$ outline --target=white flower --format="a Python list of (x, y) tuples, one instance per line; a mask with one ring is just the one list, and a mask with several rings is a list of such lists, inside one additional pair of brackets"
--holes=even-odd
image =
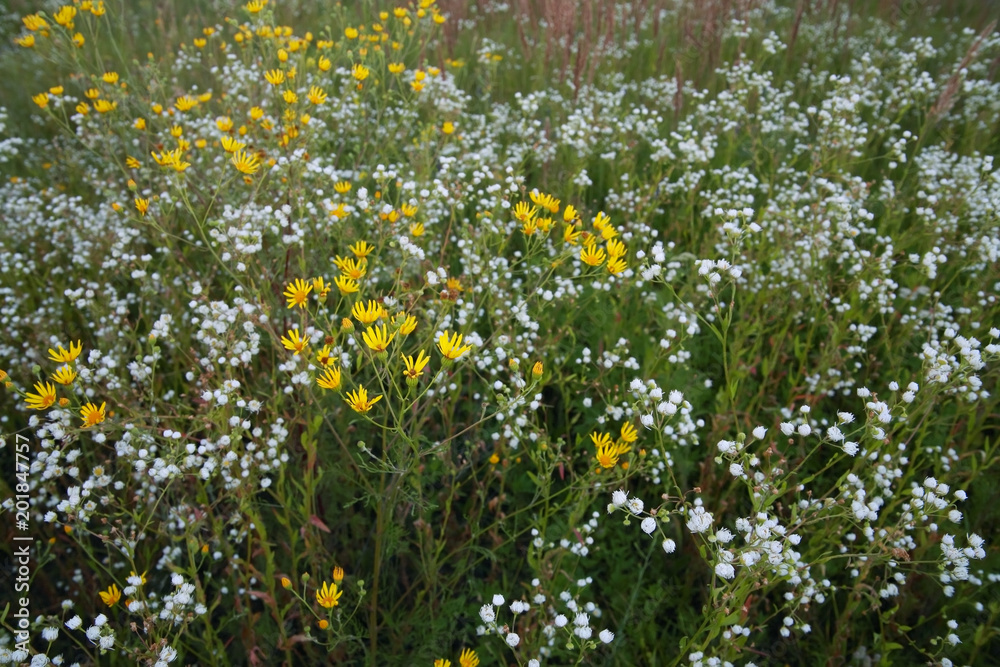
[(494, 594), (492, 601), (493, 605), (500, 606), (504, 604), (505, 600), (502, 594)]
[(554, 623), (557, 627), (561, 628), (567, 625), (568, 621), (567, 616), (560, 614), (554, 619)]
[(711, 527), (713, 519), (712, 514), (707, 512), (703, 507), (699, 506), (692, 509), (689, 513), (689, 519), (686, 524), (689, 530), (693, 533), (699, 533), (707, 531)]
[(519, 636), (515, 633), (509, 633), (505, 639), (507, 644), (512, 648), (516, 647), (519, 644), (520, 640)]
[(647, 534), (650, 534), (655, 531), (656, 527), (656, 520), (651, 517), (646, 517), (640, 524), (641, 529)]
[(623, 506), (628, 500), (627, 494), (624, 490), (620, 489), (613, 492), (612, 497), (612, 501), (615, 507), (619, 508)]
[(494, 622), (496, 617), (495, 615), (495, 611), (492, 605), (486, 604), (481, 607), (480, 612), (480, 616), (483, 622), (488, 624)]
[(528, 667), (540, 667), (540, 662), (536, 659), (530, 659), (528, 662)]
[(599, 637), (603, 643), (607, 644), (612, 642), (615, 636), (613, 632), (607, 629), (604, 629), (599, 633)]
[(59, 632), (58, 628), (49, 626), (44, 628), (41, 633), (43, 639), (50, 642), (54, 641), (58, 638)]
[(66, 627), (72, 630), (78, 629), (82, 624), (82, 620), (79, 615), (75, 615), (65, 623)]
[(589, 623), (589, 614), (582, 612), (575, 616), (574, 621), (574, 625), (581, 627), (586, 627)]
[(752, 433), (753, 433), (754, 437), (758, 439), (762, 439), (765, 437), (767, 430), (764, 426), (760, 426), (755, 427)]
[(733, 533), (726, 528), (722, 528), (717, 531), (715, 535), (717, 540), (725, 545), (733, 539)]
[(644, 504), (642, 500), (637, 497), (633, 497), (628, 500), (628, 507), (631, 512), (636, 515), (641, 514), (644, 508)]
[(663, 541), (662, 546), (663, 550), (668, 554), (673, 553), (676, 548), (676, 543), (671, 539), (668, 538)]
[(717, 575), (725, 579), (733, 579), (735, 576), (735, 569), (730, 563), (718, 563), (715, 567), (715, 571)]
[(807, 424), (801, 424), (797, 430), (800, 435), (804, 437), (810, 435), (811, 431), (811, 427)]
[(784, 435), (789, 436), (794, 432), (794, 425), (783, 421), (780, 425), (780, 429)]

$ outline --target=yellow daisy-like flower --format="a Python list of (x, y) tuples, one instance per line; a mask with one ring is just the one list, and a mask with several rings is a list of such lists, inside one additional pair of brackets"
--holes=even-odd
[(32, 97), (32, 101), (41, 108), (45, 108), (49, 102), (49, 94), (44, 92)]
[(358, 280), (366, 274), (366, 264), (365, 260), (345, 259), (338, 257), (333, 261), (345, 276), (353, 280)]
[(404, 63), (398, 62), (393, 63), (389, 63), (388, 66), (390, 73), (395, 74), (399, 74), (403, 73), (406, 69)]
[(33, 32), (37, 31), (41, 29), (47, 28), (49, 24), (38, 14), (30, 14), (32, 15), (27, 15), (22, 18), (23, 23), (27, 29)]
[(119, 81), (119, 76), (117, 72), (109, 71), (111, 72), (105, 72), (102, 77), (102, 80), (106, 83), (114, 85)]
[(460, 667), (478, 667), (480, 661), (475, 651), (466, 647), (461, 654), (459, 660)]
[(38, 382), (33, 386), (37, 394), (27, 393), (25, 398), (28, 409), (43, 410), (52, 406), (56, 400), (56, 390), (54, 384)]
[(445, 135), (451, 135), (455, 130), (455, 125), (451, 121), (447, 121), (443, 123), (441, 130)]
[(354, 64), (352, 68), (351, 74), (357, 81), (362, 82), (368, 77), (370, 72), (368, 68), (363, 65), (359, 64)]
[(336, 391), (340, 389), (342, 380), (341, 372), (339, 368), (326, 368), (322, 375), (316, 379), (318, 385), (324, 389)]
[(63, 365), (50, 377), (56, 382), (63, 385), (69, 385), (74, 381), (77, 375), (69, 365)]
[(408, 335), (415, 330), (417, 323), (416, 317), (412, 315), (406, 315), (399, 329), (399, 333), (402, 335)]
[(515, 205), (513, 212), (514, 218), (520, 222), (525, 223), (535, 218), (538, 211), (537, 207), (530, 207), (527, 203), (522, 201)]
[(282, 84), (285, 80), (285, 76), (284, 72), (278, 69), (265, 71), (265, 78), (267, 82), (274, 86)]
[(627, 254), (627, 250), (624, 244), (619, 240), (615, 239), (611, 239), (606, 244), (608, 256), (612, 259), (623, 257)]
[(245, 6), (245, 8), (249, 13), (254, 14), (259, 13), (263, 9), (266, 4), (266, 0), (250, 0)]
[(352, 184), (348, 181), (339, 181), (334, 184), (334, 188), (337, 193), (341, 194), (345, 194), (349, 192), (352, 188)]
[(135, 198), (134, 202), (137, 210), (141, 216), (145, 216), (148, 210), (149, 206), (149, 199), (139, 198)]
[(542, 193), (533, 190), (529, 195), (533, 203), (548, 210), (553, 214), (557, 213), (560, 206), (560, 200), (555, 198), (550, 195)]
[(364, 387), (360, 387), (354, 392), (348, 392), (346, 396), (347, 401), (351, 408), (357, 412), (362, 413), (368, 412), (382, 397), (382, 395), (375, 396), (370, 401)]
[(387, 348), (394, 338), (396, 334), (389, 334), (386, 325), (375, 327), (369, 327), (361, 336), (370, 349), (376, 352), (385, 352)]
[(357, 281), (350, 278), (345, 275), (342, 275), (335, 278), (334, 283), (342, 295), (346, 295), (358, 292), (359, 290), (359, 284)]
[(575, 221), (579, 216), (578, 212), (573, 205), (567, 205), (567, 206), (563, 213), (563, 221), (567, 223), (571, 223)]
[(332, 66), (332, 61), (328, 57), (324, 56), (320, 56), (317, 60), (317, 66), (321, 71), (325, 72), (330, 70)]
[(230, 136), (224, 136), (221, 140), (221, 145), (226, 152), (233, 153), (246, 147), (246, 143), (241, 142)]
[(374, 250), (374, 246), (370, 245), (366, 241), (362, 240), (349, 247), (349, 249), (358, 259), (363, 260)]
[(309, 91), (308, 98), (309, 102), (315, 105), (322, 105), (327, 99), (327, 94), (322, 89), (317, 86), (311, 86)]
[(333, 365), (334, 361), (330, 345), (325, 345), (317, 354), (317, 363), (324, 367)]
[(305, 308), (309, 295), (313, 288), (312, 285), (301, 279), (298, 279), (288, 284), (283, 294), (288, 299), (287, 307), (292, 308), (296, 307)]
[(601, 230), (601, 236), (603, 240), (608, 241), (618, 235), (618, 231), (612, 226), (608, 225)]
[(603, 212), (599, 212), (593, 221), (593, 226), (597, 229), (602, 231), (610, 225), (610, 217), (602, 211)]
[(117, 107), (117, 102), (104, 99), (98, 99), (94, 101), (94, 109), (100, 113), (107, 113), (116, 109)]
[(380, 305), (373, 300), (368, 300), (367, 305), (360, 301), (354, 304), (352, 311), (352, 315), (363, 325), (368, 326), (374, 323), (382, 314), (382, 309)]
[(593, 242), (581, 249), (580, 256), (581, 261), (591, 266), (599, 266), (605, 261), (606, 257), (604, 250), (597, 247)]
[(287, 334), (287, 336), (281, 338), (281, 342), (286, 349), (294, 352), (295, 355), (302, 353), (308, 345), (308, 339), (301, 338), (297, 329), (290, 329)]
[(414, 238), (418, 238), (425, 233), (425, 227), (422, 223), (418, 222), (410, 225), (409, 230), (411, 234)]
[(462, 345), (462, 335), (457, 333), (450, 337), (448, 332), (444, 331), (440, 336), (437, 341), (439, 349), (442, 355), (448, 359), (452, 360), (456, 360), (472, 348), (472, 344)]
[(347, 27), (345, 30), (345, 36), (349, 39), (355, 39), (360, 35), (357, 29), (353, 27)]
[(259, 170), (260, 162), (256, 155), (251, 154), (249, 155), (242, 150), (238, 150), (231, 156), (231, 162), (236, 169), (242, 173), (249, 175), (255, 174)]
[(624, 259), (619, 257), (620, 258), (613, 258), (608, 260), (607, 269), (611, 275), (617, 275), (623, 272), (627, 268), (627, 264)]
[(440, 658), (442, 659), (436, 659), (434, 663), (434, 667), (451, 667), (451, 661), (446, 659)]
[(61, 346), (58, 346), (58, 351), (51, 349), (48, 350), (49, 354), (49, 358), (53, 361), (60, 363), (68, 363), (73, 361), (79, 356), (82, 351), (82, 344), (79, 340), (74, 343), (71, 342), (68, 351)]
[(406, 367), (403, 373), (408, 381), (412, 380), (416, 381), (423, 372), (430, 359), (423, 350), (420, 350), (416, 358), (402, 354), (401, 355)]
[(290, 90), (285, 90), (282, 95), (284, 100), (287, 104), (295, 104), (298, 100), (298, 96), (294, 91)]
[(103, 602), (110, 607), (114, 606), (121, 598), (121, 592), (116, 584), (112, 584), (106, 591), (100, 591), (99, 594)]
[(80, 413), (83, 423), (82, 428), (90, 428), (103, 422), (106, 416), (105, 408), (107, 403), (103, 402), (99, 408), (93, 403), (88, 403), (82, 407)]
[(611, 443), (603, 445), (597, 448), (596, 458), (599, 465), (604, 469), (612, 468), (617, 464), (620, 456), (631, 450), (627, 445)]
[(634, 426), (630, 423), (627, 422), (622, 425), (620, 433), (620, 437), (623, 442), (631, 444), (638, 439), (638, 433)]
[(185, 95), (178, 98), (175, 103), (175, 108), (182, 112), (188, 111), (198, 105), (198, 100)]
[(28, 34), (21, 37), (16, 38), (15, 41), (19, 46), (26, 48), (32, 48), (35, 44), (35, 36), (32, 34)]
[(536, 219), (532, 218), (522, 223), (522, 231), (526, 236), (530, 236), (535, 234), (538, 230), (538, 225)]
[(233, 120), (230, 117), (227, 116), (223, 117), (216, 117), (216, 124), (218, 129), (223, 132), (228, 132), (232, 130), (234, 126)]

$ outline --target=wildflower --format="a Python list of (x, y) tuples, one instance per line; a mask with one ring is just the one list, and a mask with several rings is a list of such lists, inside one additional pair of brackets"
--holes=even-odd
[(15, 41), (19, 46), (26, 48), (32, 48), (35, 44), (35, 36), (32, 34), (27, 34), (22, 37), (16, 38)]
[(246, 144), (235, 139), (229, 136), (224, 136), (221, 140), (221, 145), (226, 152), (233, 153), (246, 147)]
[(277, 86), (281, 84), (285, 81), (285, 76), (284, 72), (278, 69), (265, 71), (265, 78), (267, 82), (274, 86)]
[(358, 292), (359, 288), (358, 282), (344, 275), (340, 275), (334, 281), (334, 282), (341, 294), (345, 295)]
[(466, 648), (461, 654), (459, 661), (460, 667), (478, 667), (479, 663), (479, 658), (474, 650)]
[(335, 566), (333, 569), (332, 574), (334, 581), (337, 585), (340, 585), (344, 578), (344, 572), (343, 568), (339, 566)]
[(75, 343), (70, 342), (69, 351), (65, 350), (62, 346), (58, 346), (58, 351), (51, 349), (48, 350), (49, 354), (49, 358), (53, 361), (61, 363), (69, 363), (75, 360), (80, 354), (82, 350), (82, 344), (80, 340)]
[(368, 326), (375, 322), (381, 316), (382, 312), (381, 305), (373, 300), (369, 300), (366, 305), (360, 301), (354, 304), (352, 311), (352, 315), (363, 325)]
[(315, 294), (320, 301), (324, 301), (329, 293), (331, 289), (330, 285), (325, 282), (324, 278), (321, 276), (313, 279), (312, 284)]
[(317, 86), (311, 86), (309, 91), (308, 98), (309, 102), (315, 105), (322, 105), (327, 99), (327, 94), (322, 89)]
[(451, 662), (449, 660), (443, 659), (436, 659), (434, 663), (434, 667), (451, 667)]
[(283, 588), (287, 589), (291, 588), (292, 583), (290, 579), (286, 577), (281, 577), (280, 581)]
[(608, 255), (611, 259), (622, 257), (627, 253), (627, 250), (622, 242), (616, 239), (610, 239), (607, 244), (607, 251)]
[(522, 223), (524, 223), (534, 219), (538, 211), (537, 207), (530, 207), (527, 203), (522, 201), (515, 205), (513, 213), (515, 219)]
[(370, 401), (364, 387), (359, 387), (355, 392), (347, 392), (347, 401), (351, 408), (357, 412), (362, 413), (368, 412), (382, 397), (382, 395), (375, 396)]
[(260, 166), (260, 162), (256, 155), (248, 155), (242, 150), (237, 150), (232, 156), (230, 161), (236, 169), (242, 173), (249, 175), (255, 174), (258, 170)]
[(406, 364), (406, 368), (403, 373), (407, 380), (408, 384), (415, 384), (420, 375), (422, 375), (423, 371), (430, 359), (423, 350), (420, 350), (415, 360), (412, 356), (400, 355)]
[(538, 231), (538, 225), (536, 220), (533, 218), (526, 221), (522, 224), (522, 231), (526, 236), (530, 236)]
[(384, 324), (379, 327), (370, 327), (362, 334), (362, 338), (369, 348), (378, 353), (385, 352), (388, 346), (391, 342), (396, 334), (388, 334), (387, 328)]
[(349, 39), (355, 39), (360, 35), (357, 29), (353, 27), (347, 27), (345, 30), (345, 36)]
[(106, 591), (100, 591), (99, 594), (103, 602), (110, 607), (114, 606), (121, 598), (121, 591), (113, 582)]
[(405, 65), (399, 61), (394, 63), (388, 63), (388, 70), (393, 74), (402, 74), (405, 70)]
[(233, 128), (234, 124), (231, 118), (227, 116), (216, 118), (216, 125), (219, 130), (223, 132), (230, 132)]
[(571, 245), (575, 245), (582, 233), (573, 225), (567, 225), (564, 229), (563, 238), (564, 242)]
[(610, 226), (610, 217), (602, 211), (596, 215), (593, 221), (593, 225), (597, 230), (602, 231)]
[(334, 362), (331, 349), (329, 345), (325, 345), (317, 354), (317, 363), (322, 366), (331, 366)]
[(543, 365), (541, 361), (536, 361), (532, 368), (532, 374), (537, 377), (543, 375)]
[(353, 280), (358, 280), (366, 274), (366, 263), (364, 260), (344, 259), (337, 257), (334, 261), (336, 265), (344, 275)]
[(105, 410), (107, 403), (103, 402), (99, 408), (94, 403), (88, 403), (81, 409), (80, 413), (83, 423), (82, 428), (89, 428), (101, 423), (105, 420), (106, 415)]
[(135, 198), (134, 202), (136, 208), (141, 216), (145, 216), (148, 210), (149, 204), (149, 199), (139, 198)]
[(31, 31), (34, 32), (48, 27), (49, 24), (38, 14), (31, 14), (23, 17), (22, 21), (26, 28)]
[(334, 189), (337, 193), (341, 194), (345, 194), (349, 192), (352, 188), (352, 184), (348, 181), (339, 181), (334, 184)]
[(375, 247), (362, 240), (349, 247), (349, 249), (358, 259), (363, 260), (374, 250)]
[(623, 272), (627, 268), (627, 264), (623, 258), (614, 258), (608, 260), (607, 269), (611, 275), (617, 275)]
[(581, 249), (580, 256), (581, 261), (591, 266), (600, 266), (606, 258), (604, 250), (596, 247), (596, 244), (593, 242)]
[(94, 109), (100, 113), (107, 113), (116, 109), (117, 107), (117, 102), (104, 99), (98, 99), (94, 101)]
[(439, 349), (442, 355), (450, 360), (455, 360), (471, 349), (471, 345), (462, 345), (462, 335), (457, 333), (450, 337), (447, 331), (444, 331), (437, 340)]
[(354, 64), (352, 68), (351, 74), (359, 83), (365, 80), (369, 75), (369, 69), (361, 64)]
[(298, 330), (290, 329), (286, 337), (282, 337), (281, 341), (285, 349), (292, 351), (297, 355), (303, 352), (308, 345), (308, 339), (300, 338)]
[(259, 13), (263, 9), (266, 4), (267, 0), (250, 0), (245, 6), (245, 8), (249, 13), (254, 14)]
[(415, 330), (417, 323), (416, 317), (412, 315), (406, 315), (403, 319), (403, 321), (399, 329), (398, 333), (402, 335), (407, 335), (411, 333)]
[(450, 135), (454, 132), (455, 128), (454, 124), (450, 121), (445, 121), (442, 126), (442, 132), (446, 135)]
[(298, 279), (288, 284), (283, 294), (288, 300), (287, 307), (292, 308), (297, 307), (304, 308), (308, 299), (308, 295), (313, 289), (312, 285), (307, 283), (301, 279)]
[(198, 105), (198, 101), (186, 95), (185, 95), (178, 98), (175, 103), (175, 108), (182, 112), (186, 112)]
[(317, 602), (323, 607), (328, 609), (337, 606), (344, 591), (338, 591), (337, 584), (329, 584), (324, 582), (322, 586), (316, 593)]
[(53, 17), (56, 23), (68, 29), (72, 29), (74, 25), (73, 20), (77, 13), (77, 9), (73, 6), (65, 5), (60, 8)]
[(117, 72), (109, 71), (111, 72), (105, 72), (102, 76), (102, 80), (106, 83), (113, 85), (118, 83), (119, 79), (119, 76)]
[(533, 203), (548, 210), (554, 214), (558, 211), (561, 202), (550, 195), (541, 193), (534, 189), (529, 195)]
[(41, 108), (46, 108), (49, 101), (49, 94), (44, 92), (32, 97), (32, 101)]
[(328, 57), (324, 56), (320, 56), (317, 60), (317, 66), (319, 70), (325, 72), (332, 68), (332, 61)]
[(340, 369), (336, 368), (326, 368), (323, 374), (317, 378), (317, 384), (322, 388), (335, 391), (340, 390), (342, 378)]
[(75, 33), (72, 39), (75, 46), (79, 48), (83, 46), (85, 42), (84, 36), (80, 33)]
[(577, 211), (572, 204), (567, 206), (563, 213), (563, 220), (567, 223), (571, 223), (578, 219), (579, 215)]
[(630, 423), (626, 422), (621, 426), (620, 436), (622, 441), (630, 444), (634, 442), (638, 439), (638, 434), (635, 428)]
[(604, 629), (599, 633), (599, 637), (603, 643), (608, 644), (613, 641), (615, 636), (613, 632), (608, 629)]
[[(63, 385), (68, 385), (73, 382), (77, 375), (69, 365), (63, 365), (50, 377), (56, 382)], [(7, 375), (1, 371), (0, 372), (4, 374), (0, 379), (1, 382)]]
[(54, 404), (56, 399), (56, 391), (55, 386), (50, 383), (36, 382), (34, 387), (37, 394), (27, 393), (25, 397), (28, 409), (43, 410), (48, 408)]
[(294, 91), (290, 90), (285, 90), (282, 95), (284, 101), (288, 104), (295, 104), (298, 100), (298, 96)]

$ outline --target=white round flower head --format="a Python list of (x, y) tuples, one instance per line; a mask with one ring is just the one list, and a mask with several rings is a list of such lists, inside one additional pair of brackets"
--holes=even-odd
[(519, 636), (517, 634), (512, 632), (507, 635), (505, 639), (507, 644), (512, 648), (516, 647), (519, 644), (520, 640)]
[(644, 508), (644, 503), (639, 497), (633, 497), (628, 500), (628, 508), (633, 514), (637, 515), (641, 514)]
[(567, 616), (560, 614), (555, 617), (554, 622), (555, 626), (560, 628), (566, 626), (568, 622)]
[(762, 439), (766, 436), (767, 428), (759, 425), (753, 429), (753, 433), (754, 437), (758, 439)]
[(484, 623), (493, 623), (496, 617), (495, 615), (495, 611), (492, 605), (486, 604), (481, 607), (480, 612), (480, 617)]
[(718, 563), (715, 567), (715, 571), (717, 575), (725, 579), (733, 579), (735, 576), (735, 569), (730, 563)]
[(627, 494), (628, 493), (621, 489), (615, 490), (612, 495), (612, 501), (615, 507), (621, 508), (628, 500)]
[(528, 662), (528, 667), (540, 667), (540, 662), (536, 659), (530, 659)]
[(641, 529), (647, 534), (651, 534), (655, 531), (656, 527), (656, 520), (652, 517), (646, 517), (640, 524)]
[(599, 637), (603, 643), (608, 644), (613, 641), (615, 636), (613, 632), (607, 629), (603, 629), (599, 634)]
[(494, 594), (492, 601), (493, 605), (500, 606), (504, 604), (505, 600), (502, 594)]
[(673, 540), (668, 538), (663, 541), (662, 547), (666, 554), (670, 554), (674, 552), (676, 548), (676, 544)]

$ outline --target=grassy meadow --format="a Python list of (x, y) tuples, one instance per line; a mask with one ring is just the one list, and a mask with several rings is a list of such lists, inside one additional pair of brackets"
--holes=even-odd
[(320, 0), (7, 0), (0, 13), (0, 284), (0, 665), (165, 665), (556, 666), (1000, 665), (1000, 391), (1000, 75), (998, 4), (920, 0), (410, 0), (401, 4)]

